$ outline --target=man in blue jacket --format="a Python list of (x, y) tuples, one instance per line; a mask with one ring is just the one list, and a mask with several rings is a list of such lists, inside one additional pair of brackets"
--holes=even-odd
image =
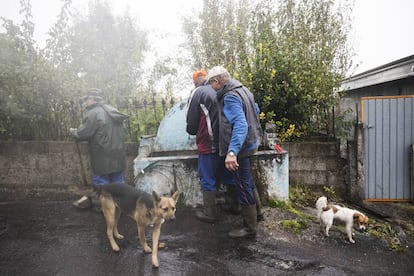
[(251, 238), (256, 236), (257, 218), (256, 202), (254, 195), (255, 184), (252, 176), (249, 156), (253, 154), (259, 146), (261, 134), (261, 128), (258, 116), (257, 107), (252, 93), (238, 81), (231, 78), (227, 70), (221, 66), (217, 66), (209, 70), (207, 78), (213, 89), (216, 90), (219, 109), (219, 152), (220, 156), (225, 156), (225, 165), (228, 170), (232, 171), (234, 175), (242, 209), (241, 213), (244, 220), (244, 227), (230, 231), (228, 235), (233, 238)]

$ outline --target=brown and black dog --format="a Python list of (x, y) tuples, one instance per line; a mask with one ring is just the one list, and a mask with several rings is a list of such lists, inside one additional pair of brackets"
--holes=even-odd
[[(114, 238), (121, 239), (125, 237), (119, 233), (117, 226), (122, 211), (135, 220), (138, 230), (139, 241), (145, 253), (152, 253), (152, 263), (153, 267), (159, 267), (158, 255), (159, 241), (161, 226), (164, 221), (175, 220), (176, 204), (179, 197), (179, 192), (177, 191), (170, 197), (161, 197), (154, 191), (150, 194), (136, 189), (129, 185), (123, 184), (109, 184), (97, 187), (97, 189), (105, 218), (107, 227), (107, 236), (110, 242), (113, 251), (118, 252), (120, 249)], [(145, 231), (148, 226), (153, 226), (152, 236), (153, 244), (152, 249), (149, 247), (145, 239)]]

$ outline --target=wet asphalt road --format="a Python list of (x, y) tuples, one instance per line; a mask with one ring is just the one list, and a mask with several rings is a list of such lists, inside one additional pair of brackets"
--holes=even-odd
[[(118, 254), (111, 251), (105, 232), (105, 222), (102, 214), (92, 210), (79, 210), (72, 206), (70, 201), (64, 202), (28, 203), (0, 203), (0, 275), (368, 275), (411, 275), (414, 271), (414, 260), (412, 254), (398, 254), (387, 250), (386, 246), (368, 241), (361, 241), (360, 248), (345, 243), (337, 245), (331, 240), (325, 240), (319, 247), (304, 241), (292, 242), (285, 238), (278, 239), (272, 238), (263, 233), (259, 233), (257, 240), (243, 241), (228, 239), (226, 235), (233, 225), (227, 221), (213, 225), (202, 223), (195, 219), (192, 210), (180, 208), (177, 212), (177, 221), (163, 224), (161, 240), (167, 242), (167, 247), (159, 251), (160, 269), (152, 269), (151, 256), (143, 253), (138, 243), (137, 232), (134, 222), (124, 215), (120, 218), (119, 230), (126, 238), (119, 243), (121, 250)], [(352, 252), (346, 253), (348, 248), (352, 248)], [(149, 230), (146, 238), (151, 239)]]

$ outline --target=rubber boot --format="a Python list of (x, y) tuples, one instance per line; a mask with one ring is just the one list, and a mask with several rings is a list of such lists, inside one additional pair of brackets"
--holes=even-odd
[(243, 217), (244, 223), (244, 227), (240, 229), (233, 230), (228, 233), (228, 236), (232, 238), (253, 238), (256, 236), (257, 218), (257, 208), (255, 204), (253, 205), (242, 206), (241, 211)]
[(262, 210), (262, 205), (260, 197), (258, 193), (257, 188), (253, 189), (254, 198), (256, 203), (257, 217), (257, 221), (263, 221), (264, 219), (263, 213)]
[(197, 210), (196, 213), (196, 217), (200, 220), (204, 222), (210, 223), (214, 223), (217, 219), (216, 200), (216, 192), (214, 191), (203, 191), (203, 209), (201, 210)]
[(238, 194), (237, 190), (235, 186), (230, 184), (225, 184), (227, 189), (227, 195), (230, 199), (230, 202), (223, 206), (223, 211), (225, 211), (235, 215), (239, 215), (241, 212), (241, 206), (239, 202)]
[(84, 209), (91, 208), (93, 204), (90, 196), (83, 196), (83, 197), (73, 203), (73, 205), (81, 209)]

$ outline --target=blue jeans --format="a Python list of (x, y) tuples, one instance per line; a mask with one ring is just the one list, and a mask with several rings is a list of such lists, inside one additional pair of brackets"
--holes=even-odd
[(198, 159), (198, 172), (202, 191), (216, 191), (217, 177), (217, 169), (219, 158), (219, 157), (217, 153), (212, 153), (210, 154), (199, 154)]
[(225, 156), (221, 156), (219, 160), (217, 172), (217, 175), (221, 183), (225, 184), (226, 185), (235, 185), (235, 180), (234, 173), (228, 170), (227, 169), (225, 166)]
[(255, 184), (252, 176), (250, 162), (250, 157), (242, 158), (238, 157), (238, 161), (239, 167), (237, 171), (233, 172), (235, 178), (236, 186), (239, 196), (239, 200), (241, 205), (253, 205), (256, 203), (254, 197), (253, 191), (255, 187)]
[(92, 179), (93, 185), (104, 185), (112, 183), (124, 184), (125, 183), (124, 176), (124, 171), (119, 171), (121, 172), (109, 173), (111, 174), (97, 175), (93, 175)]

